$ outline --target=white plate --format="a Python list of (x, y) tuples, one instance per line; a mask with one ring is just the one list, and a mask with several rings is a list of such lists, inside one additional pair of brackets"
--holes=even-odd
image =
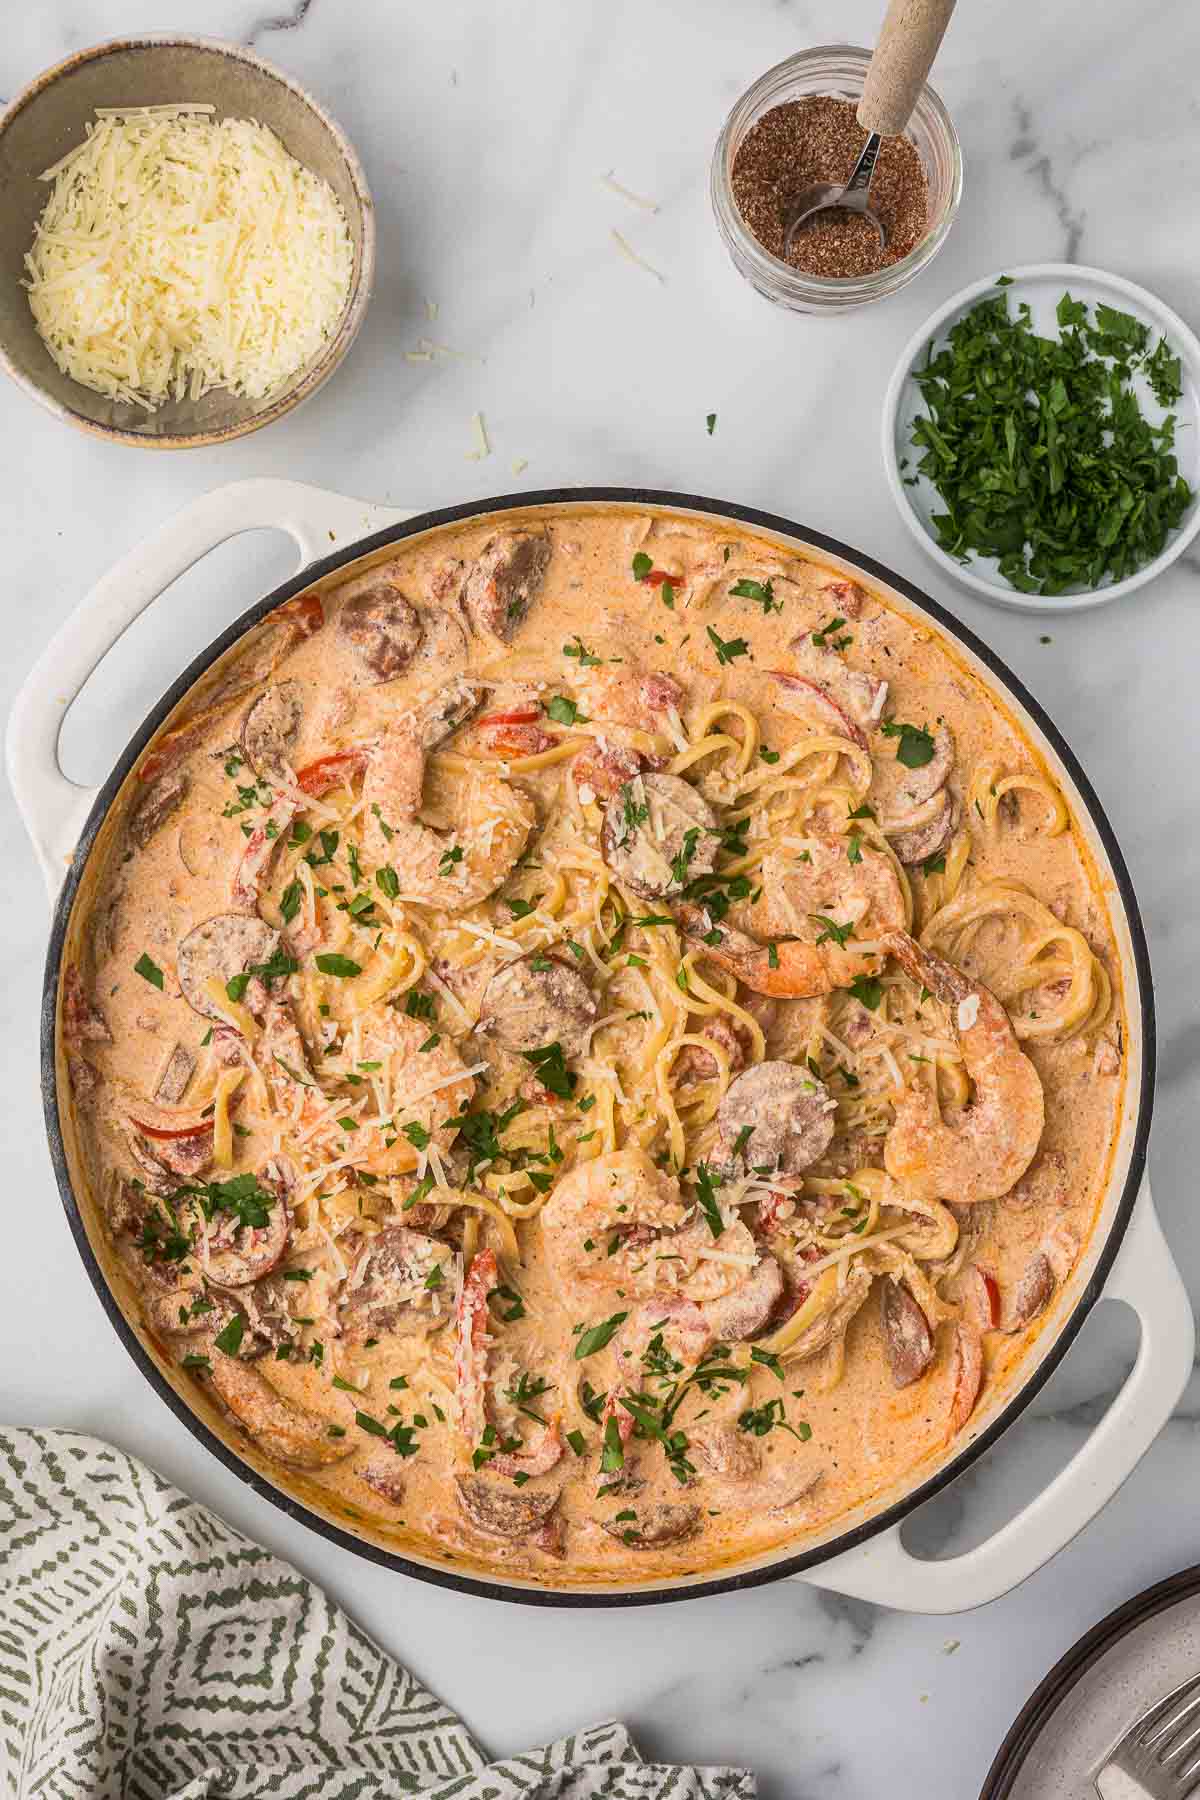
[[(1174, 312), (1146, 290), (1104, 271), (1068, 264), (1040, 264), (998, 272), (960, 291), (927, 320), (902, 353), (887, 389), (882, 419), (882, 449), (886, 474), (900, 515), (921, 547), (949, 576), (996, 604), (1031, 612), (1078, 612), (1122, 597), (1156, 577), (1186, 549), (1200, 528), (1200, 341)], [(1034, 329), (1045, 336), (1057, 336), (1056, 306), (1064, 291), (1093, 308), (1098, 301), (1135, 316), (1152, 328), (1152, 344), (1161, 333), (1181, 362), (1183, 395), (1172, 409), (1177, 419), (1175, 451), (1180, 471), (1197, 496), (1160, 554), (1127, 578), (1092, 589), (1050, 596), (1020, 593), (999, 573), (995, 559), (972, 554), (964, 565), (940, 548), (930, 518), (945, 507), (930, 481), (919, 476), (915, 486), (904, 486), (904, 477), (914, 475), (921, 451), (911, 445), (910, 430), (915, 417), (928, 409), (911, 371), (923, 361), (931, 338), (941, 349), (952, 326), (982, 298), (1007, 293), (1011, 313), (1022, 300), (1029, 305)], [(1165, 415), (1142, 377), (1136, 377), (1133, 383), (1144, 415), (1155, 424)], [(997, 291), (996, 283), (1002, 273), (1011, 276), (1011, 285)]]

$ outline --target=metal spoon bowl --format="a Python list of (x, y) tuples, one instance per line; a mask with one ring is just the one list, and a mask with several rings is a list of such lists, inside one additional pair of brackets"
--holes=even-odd
[(881, 249), (887, 246), (886, 228), (869, 206), (869, 188), (884, 136), (900, 136), (908, 123), (955, 6), (956, 0), (890, 0), (866, 77), (856, 119), (869, 136), (846, 184), (817, 184), (800, 195), (785, 225), (784, 256), (789, 256), (798, 233), (816, 214), (835, 208), (864, 216), (879, 233)]
[(787, 222), (784, 241), (784, 257), (790, 256), (795, 238), (805, 225), (818, 213), (835, 209), (863, 216), (874, 226), (878, 234), (881, 249), (886, 248), (888, 234), (882, 221), (869, 205), (869, 186), (882, 143), (881, 134), (871, 131), (850, 176), (844, 185), (832, 183), (814, 185), (800, 195)]

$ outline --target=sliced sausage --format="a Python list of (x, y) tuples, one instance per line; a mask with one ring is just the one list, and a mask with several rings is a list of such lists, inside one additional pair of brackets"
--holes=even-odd
[(297, 1339), (298, 1327), (290, 1306), (296, 1286), (279, 1273), (272, 1272), (239, 1291), (234, 1297), (240, 1302), (246, 1315), (249, 1329), (239, 1348), (239, 1354), (245, 1357), (258, 1357), (293, 1343)]
[(395, 680), (409, 665), (421, 647), (424, 636), (424, 625), (421, 613), (384, 575), (361, 586), (343, 603), (338, 619), (338, 635), (353, 651), (365, 681), (371, 686)]
[(901, 862), (907, 866), (915, 866), (941, 854), (949, 845), (960, 823), (961, 809), (956, 798), (943, 788), (929, 805), (928, 818), (903, 829), (884, 828), (892, 848)]
[(488, 1534), (508, 1538), (521, 1538), (536, 1530), (546, 1522), (558, 1501), (558, 1490), (530, 1492), (527, 1488), (517, 1489), (501, 1485), (496, 1479), (477, 1473), (456, 1475), (455, 1479), (460, 1503), (472, 1524)]
[(650, 1507), (645, 1514), (633, 1519), (610, 1519), (601, 1522), (605, 1531), (614, 1538), (632, 1548), (654, 1548), (680, 1542), (694, 1535), (701, 1526), (701, 1509), (696, 1504), (663, 1502)]
[(280, 1199), (270, 1207), (266, 1226), (238, 1225), (234, 1214), (218, 1213), (206, 1230), (206, 1248), (200, 1263), (210, 1280), (222, 1288), (242, 1288), (261, 1279), (278, 1265), (288, 1246), (291, 1230), (291, 1213), (286, 1201)]
[[(358, 1252), (345, 1282), (339, 1304), (339, 1316), (343, 1338), (352, 1344), (372, 1336), (425, 1334), (448, 1322), (454, 1311), (461, 1280), (461, 1259), (445, 1243), (402, 1226), (389, 1226), (375, 1236), (348, 1247)], [(441, 1268), (440, 1280), (433, 1272)]]
[(746, 1480), (756, 1474), (760, 1465), (759, 1451), (748, 1434), (731, 1425), (711, 1425), (689, 1432), (688, 1452), (707, 1472), (736, 1480)]
[(615, 875), (645, 899), (680, 894), (690, 881), (713, 871), (717, 832), (716, 814), (701, 794), (681, 777), (656, 773), (639, 776), (621, 788), (605, 808), (601, 837), (604, 858)]
[(218, 914), (195, 928), (178, 944), (177, 971), (183, 995), (196, 1012), (209, 1019), (219, 1020), (221, 1016), (205, 991), (206, 982), (215, 977), (224, 986), (236, 975), (243, 973), (251, 965), (268, 961), (278, 945), (279, 934), (259, 918), (235, 913)]
[(134, 1158), (156, 1191), (170, 1193), (178, 1186), (179, 1180), (192, 1181), (207, 1171), (213, 1155), (214, 1132), (211, 1120), (190, 1130), (168, 1133), (149, 1132), (135, 1119), (130, 1119), (128, 1141)]
[(783, 1294), (784, 1280), (779, 1264), (771, 1253), (764, 1252), (755, 1266), (735, 1288), (727, 1294), (702, 1303), (704, 1317), (715, 1339), (726, 1342), (739, 1342), (753, 1337), (765, 1327)]
[(215, 1351), (211, 1365), (211, 1382), (218, 1397), (247, 1433), (274, 1458), (295, 1468), (314, 1469), (338, 1462), (356, 1448), (351, 1438), (331, 1436), (327, 1422), (290, 1404), (255, 1368), (240, 1360)]
[(129, 825), (130, 836), (139, 849), (144, 848), (159, 829), (178, 809), (189, 792), (191, 784), (189, 775), (179, 767), (168, 770), (151, 783), (131, 814)]
[(825, 1085), (794, 1064), (784, 1061), (765, 1061), (741, 1073), (731, 1083), (717, 1111), (718, 1137), (713, 1160), (742, 1171), (765, 1169), (772, 1173), (796, 1174), (811, 1166), (827, 1149), (835, 1132), (836, 1108)]
[(888, 1277), (880, 1285), (880, 1316), (885, 1348), (894, 1384), (898, 1389), (909, 1385), (924, 1375), (933, 1360), (934, 1350), (933, 1334), (924, 1312), (906, 1288)]
[(978, 1330), (964, 1323), (955, 1325), (952, 1352), (952, 1389), (947, 1424), (947, 1438), (955, 1435), (966, 1423), (974, 1409), (983, 1380), (982, 1340)]
[(397, 1506), (403, 1504), (405, 1493), (405, 1485), (402, 1473), (397, 1465), (379, 1462), (370, 1464), (358, 1472), (361, 1479), (384, 1499)]
[(269, 685), (246, 712), (241, 731), (241, 745), (249, 764), (259, 778), (277, 784), (287, 779), (290, 771), (289, 757), (299, 733), (303, 714), (303, 693), (299, 683), (291, 679)]
[(461, 601), (474, 631), (487, 632), (505, 642), (509, 641), (541, 590), (550, 560), (552, 542), (545, 534), (526, 531), (503, 532), (490, 539), (468, 570), (461, 591)]
[(520, 1054), (557, 1042), (567, 1057), (583, 1055), (597, 1014), (597, 1005), (586, 981), (576, 968), (544, 952), (534, 952), (505, 965), (491, 977), (482, 995), (478, 1029), (495, 1037), (504, 1047)]
[(1015, 1289), (1010, 1316), (1006, 1322), (1006, 1329), (1011, 1332), (1021, 1331), (1044, 1311), (1055, 1291), (1055, 1277), (1048, 1258), (1043, 1250), (1038, 1250), (1031, 1255)]
[(186, 1046), (178, 1042), (173, 1047), (160, 1075), (154, 1091), (154, 1098), (157, 1103), (166, 1106), (175, 1105), (182, 1099), (196, 1067), (196, 1058)]
[(112, 1033), (105, 1017), (88, 993), (78, 968), (72, 964), (64, 972), (62, 984), (62, 1022), (64, 1039), (70, 1048), (77, 1049), (86, 1041), (112, 1043)]

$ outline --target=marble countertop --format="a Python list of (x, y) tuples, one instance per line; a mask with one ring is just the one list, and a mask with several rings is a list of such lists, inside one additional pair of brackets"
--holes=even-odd
[[(281, 474), (416, 509), (529, 486), (641, 483), (726, 497), (781, 512), (848, 540), (923, 585), (990, 641), (1042, 701), (1076, 748), (1121, 837), (1146, 919), (1158, 981), (1161, 1075), (1150, 1161), (1159, 1207), (1195, 1299), (1200, 1297), (1200, 1230), (1193, 1213), (1194, 1123), (1200, 1103), (1200, 962), (1195, 924), (1200, 865), (1192, 808), (1200, 558), (1193, 555), (1124, 605), (1060, 623), (993, 611), (933, 574), (892, 511), (877, 453), (879, 403), (894, 357), (924, 316), (965, 282), (1020, 261), (1090, 261), (1146, 284), (1200, 325), (1190, 209), (1154, 203), (1164, 165), (1186, 193), (1200, 180), (1200, 12), (1169, 0), (960, 8), (935, 74), (966, 148), (966, 201), (946, 249), (917, 284), (875, 310), (826, 322), (774, 311), (733, 273), (708, 215), (707, 160), (725, 111), (751, 78), (796, 48), (830, 38), (869, 43), (882, 0), (655, 0), (465, 0), (437, 7), (326, 0), (51, 0), (21, 12), (0, 41), (0, 94), (75, 49), (121, 31), (194, 28), (254, 45), (316, 90), (356, 140), (379, 206), (381, 268), (361, 340), (338, 376), (297, 415), (223, 450), (162, 457), (102, 445), (63, 427), (10, 386), (0, 388), (0, 541), (4, 548), (4, 701), (59, 623), (109, 564), (180, 504), (224, 480)], [(8, 793), (0, 798), (9, 856), (0, 957), (0, 1153), (9, 1230), (0, 1270), (0, 1417), (90, 1430), (127, 1448), (326, 1585), (371, 1633), (460, 1709), (486, 1745), (504, 1752), (611, 1713), (661, 1757), (754, 1764), (767, 1800), (853, 1800), (900, 1792), (956, 1800), (975, 1792), (1012, 1717), (1052, 1660), (1110, 1607), (1196, 1556), (1197, 1401), (1193, 1392), (1117, 1499), (1063, 1555), (1015, 1594), (958, 1620), (901, 1616), (791, 1583), (668, 1608), (582, 1614), (490, 1605), (382, 1573), (287, 1520), (202, 1450), (139, 1377), (97, 1305), (66, 1231), (41, 1133), (36, 1034), (47, 905)], [(132, 631), (72, 712), (63, 741), (71, 774), (99, 779), (170, 675), (226, 621), (291, 569), (283, 539), (257, 533), (211, 556)], [(910, 1524), (912, 1546), (934, 1555), (977, 1541), (1059, 1468), (1097, 1419), (1133, 1357), (1133, 1331), (1120, 1307), (1101, 1307), (1041, 1399), (990, 1457)], [(417, 363), (403, 355), (428, 333), (463, 354)], [(661, 207), (639, 212), (600, 184), (607, 171)], [(616, 253), (613, 226), (665, 275), (662, 283)], [(468, 461), (474, 411), (486, 418), (493, 455)]]

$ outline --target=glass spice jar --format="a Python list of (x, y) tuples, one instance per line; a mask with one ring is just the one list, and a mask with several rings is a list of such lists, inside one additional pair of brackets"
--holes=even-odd
[(738, 271), (766, 298), (791, 310), (815, 313), (844, 311), (885, 297), (905, 286), (935, 257), (951, 229), (961, 197), (963, 177), (962, 149), (947, 110), (937, 94), (926, 83), (905, 133), (917, 147), (928, 185), (929, 222), (926, 234), (904, 259), (866, 274), (839, 278), (820, 277), (800, 271), (767, 251), (747, 226), (733, 196), (732, 171), (738, 148), (754, 124), (773, 107), (814, 95), (831, 95), (858, 105), (872, 53), (849, 45), (814, 47), (785, 60), (768, 71), (743, 94), (730, 113), (715, 146), (710, 175), (710, 194), (718, 229)]

